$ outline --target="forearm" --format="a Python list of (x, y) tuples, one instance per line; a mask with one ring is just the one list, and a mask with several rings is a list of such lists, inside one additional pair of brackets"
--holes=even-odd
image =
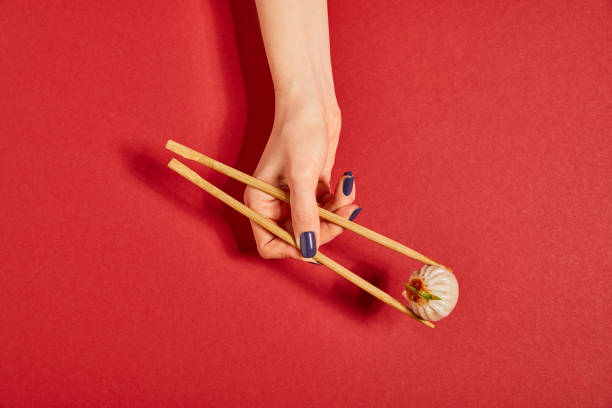
[(330, 110), (338, 109), (334, 90), (330, 57), (327, 6), (326, 0), (257, 0), (256, 3), (264, 42), (274, 84), (277, 107), (294, 103), (297, 99), (303, 103), (306, 99), (311, 103), (318, 103)]

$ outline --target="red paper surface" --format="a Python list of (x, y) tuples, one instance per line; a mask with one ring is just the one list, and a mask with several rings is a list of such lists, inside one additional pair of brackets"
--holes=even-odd
[[(329, 0), (334, 75), (344, 123), (333, 178), (350, 169), (355, 174), (362, 211), (357, 221), (453, 267), (462, 289), (456, 311), (431, 331), (353, 287), (328, 269), (294, 261), (263, 261), (254, 253), (248, 222), (165, 167), (172, 155), (162, 147), (169, 137), (249, 173), (253, 171), (273, 120), (273, 93), (252, 2), (44, 1), (0, 2), (1, 253), (0, 294), (0, 406), (379, 406), (609, 407), (612, 403), (611, 242), (611, 3), (601, 1), (381, 1)], [(395, 296), (418, 263), (347, 232), (322, 251)], [(194, 163), (200, 173), (238, 198), (244, 187)]]

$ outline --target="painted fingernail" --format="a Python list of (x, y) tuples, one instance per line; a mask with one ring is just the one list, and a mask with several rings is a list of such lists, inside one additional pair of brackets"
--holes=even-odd
[(344, 196), (349, 196), (352, 192), (354, 184), (354, 175), (353, 177), (352, 172), (349, 171), (343, 175), (347, 176), (349, 176), (344, 179), (342, 188)]
[(360, 208), (355, 209), (352, 213), (349, 218), (349, 221), (352, 221), (357, 218), (357, 217), (362, 210), (361, 206)]
[(347, 176), (353, 176), (353, 173), (351, 171), (347, 171), (342, 175)]
[(304, 258), (311, 258), (315, 255), (317, 251), (316, 246), (316, 240), (315, 235), (313, 231), (307, 231), (301, 233), (300, 238), (300, 243), (301, 253)]

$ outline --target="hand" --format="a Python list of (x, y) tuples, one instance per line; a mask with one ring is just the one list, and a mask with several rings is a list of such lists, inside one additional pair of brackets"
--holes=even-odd
[(335, 225), (319, 221), (317, 202), (323, 204), (324, 208), (346, 217), (355, 217), (359, 208), (352, 204), (355, 196), (354, 177), (350, 174), (345, 174), (338, 184), (335, 194), (331, 194), (330, 178), (340, 131), (340, 115), (334, 89), (331, 64), (326, 0), (307, 1), (297, 0), (256, 0), (257, 10), (275, 91), (275, 120), (270, 137), (254, 176), (271, 184), (290, 191), (291, 201), (289, 205), (253, 188), (247, 188), (244, 199), (247, 205), (293, 233), (301, 252), (276, 237), (257, 225), (251, 223), (260, 256), (267, 258), (311, 258), (316, 254), (317, 244), (322, 245), (341, 233), (342, 229)]
[(317, 245), (323, 245), (342, 233), (343, 229), (335, 224), (319, 220), (317, 203), (321, 203), (324, 208), (347, 218), (357, 215), (359, 207), (354, 204), (356, 189), (352, 173), (348, 172), (341, 178), (333, 195), (330, 188), (330, 179), (340, 132), (340, 112), (338, 108), (326, 108), (317, 103), (301, 102), (278, 105), (271, 135), (255, 172), (254, 176), (273, 185), (290, 192), (291, 200), (290, 205), (251, 187), (247, 187), (244, 195), (245, 203), (251, 208), (293, 233), (301, 252), (289, 245), (255, 223), (251, 223), (259, 254), (264, 258), (292, 258), (299, 259), (310, 258), (316, 254)]

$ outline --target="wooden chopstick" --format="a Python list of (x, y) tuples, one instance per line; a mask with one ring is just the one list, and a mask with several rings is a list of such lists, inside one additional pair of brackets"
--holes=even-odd
[[(263, 181), (244, 173), (185, 146), (172, 140), (168, 140), (165, 148), (185, 158), (196, 161), (236, 180), (260, 190), (278, 199), (288, 202), (290, 201), (289, 194)], [(362, 236), (397, 252), (427, 264), (440, 266), (450, 270), (451, 269), (392, 239), (360, 225), (325, 209), (319, 208), (319, 216), (324, 219), (356, 233)]]
[[(173, 158), (168, 164), (168, 167), (234, 209), (247, 217), (291, 245), (297, 248), (297, 245), (293, 236), (285, 230), (272, 221), (264, 217), (204, 179), (188, 167), (178, 160)], [(318, 251), (313, 258), (362, 289), (392, 307), (409, 316), (427, 326), (433, 328), (435, 324), (421, 318), (415, 314), (406, 306), (382, 290), (355, 274), (349, 270)]]

